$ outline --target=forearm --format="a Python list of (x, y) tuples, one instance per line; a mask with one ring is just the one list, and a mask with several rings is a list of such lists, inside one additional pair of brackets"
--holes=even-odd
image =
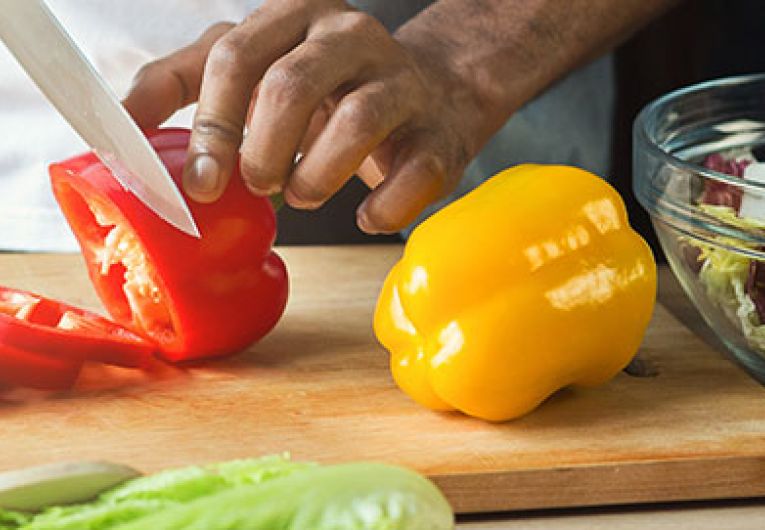
[(612, 48), (678, 0), (442, 0), (435, 3), (400, 29), (395, 36), (416, 53), (418, 49), (427, 49), (427, 55), (438, 53), (475, 95), (484, 116), (481, 136), (491, 135), (516, 110), (566, 73)]

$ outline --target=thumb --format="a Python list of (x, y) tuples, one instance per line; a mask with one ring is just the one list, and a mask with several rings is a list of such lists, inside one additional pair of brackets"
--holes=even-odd
[(142, 129), (157, 128), (178, 110), (196, 101), (198, 97), (206, 59), (214, 43), (234, 25), (229, 23), (219, 23), (209, 28), (197, 41), (166, 56), (143, 66), (137, 73), (130, 89), (123, 102), (124, 107)]

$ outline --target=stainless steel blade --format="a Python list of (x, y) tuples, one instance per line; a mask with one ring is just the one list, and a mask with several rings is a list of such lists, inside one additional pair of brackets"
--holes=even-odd
[(137, 126), (113, 93), (42, 0), (0, 0), (0, 38), (44, 94), (111, 171), (122, 185), (131, 191), (144, 203), (166, 221), (183, 231), (196, 237), (200, 235), (192, 216), (180, 192), (157, 155)]
[(50, 464), (0, 473), (0, 508), (33, 512), (41, 510), (49, 506), (90, 501), (100, 493), (128, 480), (140, 476), (139, 472), (132, 468), (119, 464), (104, 462), (81, 461)]

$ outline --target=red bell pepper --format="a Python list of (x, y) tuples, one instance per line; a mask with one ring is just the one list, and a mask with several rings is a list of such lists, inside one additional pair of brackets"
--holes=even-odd
[(127, 367), (147, 367), (156, 347), (141, 337), (94, 313), (24, 291), (0, 287), (0, 346), (13, 350), (17, 354), (7, 353), (5, 357), (20, 358), (19, 351), (32, 355), (49, 357), (53, 363), (69, 363), (78, 365), (85, 361), (95, 361)]
[(81, 367), (81, 363), (58, 359), (49, 355), (38, 354), (0, 343), (0, 384), (17, 385), (43, 390), (63, 390), (72, 386), (77, 378)]
[[(103, 304), (117, 323), (154, 343), (162, 357), (172, 361), (185, 361), (236, 353), (264, 336), (277, 323), (286, 305), (288, 286), (285, 264), (272, 250), (276, 227), (274, 211), (268, 199), (254, 196), (246, 188), (239, 174), (234, 174), (220, 200), (210, 204), (202, 204), (186, 199), (203, 237), (198, 239), (179, 231), (162, 220), (115, 180), (111, 173), (91, 152), (51, 166), (50, 171), (54, 193), (79, 243), (90, 277)], [(148, 133), (149, 139), (179, 187), (189, 139), (189, 132), (181, 129), (165, 129)]]
[[(84, 361), (95, 361), (127, 367), (148, 367), (155, 351), (174, 362), (235, 353), (265, 335), (277, 322), (285, 307), (288, 288), (285, 265), (271, 249), (275, 236), (275, 216), (269, 201), (249, 194), (238, 175), (234, 175), (222, 199), (211, 205), (188, 202), (203, 236), (200, 240), (173, 229), (122, 188), (93, 154), (85, 154), (50, 167), (54, 192), (78, 240), (95, 288), (116, 324), (96, 314), (24, 291), (0, 287), (0, 384), (11, 384), (43, 389), (64, 389), (74, 384)], [(150, 140), (175, 180), (179, 183), (189, 138), (188, 130), (168, 129), (149, 133)]]

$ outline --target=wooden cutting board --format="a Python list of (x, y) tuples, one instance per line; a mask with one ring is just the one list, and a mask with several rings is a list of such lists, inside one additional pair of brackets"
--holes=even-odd
[[(410, 466), (434, 478), (459, 512), (470, 512), (765, 495), (765, 390), (677, 322), (664, 308), (658, 306), (642, 350), (659, 371), (655, 377), (637, 378), (622, 374), (599, 390), (568, 389), (555, 395), (529, 417), (503, 424), (489, 424), (454, 413), (434, 413), (417, 406), (395, 387), (388, 373), (386, 352), (376, 344), (371, 328), (373, 305), (383, 277), (400, 253), (400, 246), (281, 248), (290, 270), (292, 286), (288, 311), (275, 331), (244, 355), (198, 369), (163, 369), (148, 375), (125, 370), (89, 369), (75, 392), (50, 396), (16, 389), (0, 393), (0, 470), (73, 459), (108, 460), (125, 463), (147, 472), (173, 466), (290, 451), (294, 458), (330, 462), (371, 459)], [(77, 256), (0, 255), (0, 282), (94, 308), (99, 307)]]

